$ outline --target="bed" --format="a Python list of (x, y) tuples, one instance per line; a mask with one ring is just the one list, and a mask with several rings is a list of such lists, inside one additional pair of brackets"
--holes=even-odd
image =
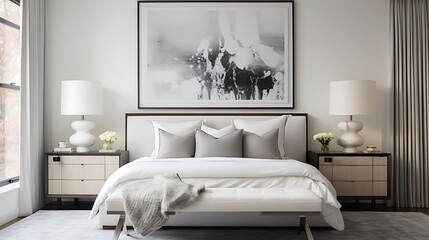
[[(131, 162), (118, 171), (108, 180), (98, 196), (91, 213), (91, 217), (98, 213), (100, 224), (105, 228), (117, 226), (119, 222), (125, 220), (113, 211), (107, 214), (106, 207), (106, 198), (114, 199), (122, 183), (139, 178), (149, 178), (163, 171), (178, 172), (186, 182), (199, 183), (205, 184), (208, 191), (201, 194), (201, 199), (192, 206), (171, 217), (166, 225), (171, 226), (296, 226), (297, 221), (302, 220), (303, 212), (312, 226), (331, 226), (338, 230), (345, 229), (335, 191), (328, 181), (317, 169), (305, 164), (307, 151), (307, 114), (294, 113), (289, 115), (284, 130), (284, 153), (287, 159), (281, 160), (234, 158), (207, 158), (151, 159), (154, 146), (154, 131), (152, 121), (172, 121), (181, 122), (197, 120), (201, 120), (213, 127), (219, 129), (231, 124), (231, 120), (238, 119), (264, 121), (280, 116), (280, 114), (194, 114), (160, 114), (126, 113), (126, 148), (130, 153)], [(242, 205), (241, 198), (256, 199), (254, 203), (242, 208), (238, 211), (233, 210)], [(217, 209), (212, 206), (222, 206), (219, 202), (225, 202), (225, 198), (229, 198), (234, 195), (235, 201), (239, 199), (238, 204), (235, 208), (232, 201)], [(282, 201), (287, 202), (299, 195), (292, 208), (283, 206)], [(320, 201), (313, 201), (315, 205), (309, 204), (297, 204), (307, 199)], [(208, 202), (212, 205), (209, 210), (204, 204)], [(277, 199), (279, 204), (272, 204), (273, 199)], [(128, 221), (124, 225), (131, 225)]]

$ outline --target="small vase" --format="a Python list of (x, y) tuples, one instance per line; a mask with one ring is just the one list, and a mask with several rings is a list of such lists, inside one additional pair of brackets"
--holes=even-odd
[(321, 152), (324, 153), (328, 153), (329, 151), (329, 145), (327, 144), (322, 144), (321, 147)]
[(113, 146), (112, 148), (113, 142), (106, 141), (105, 143), (104, 141), (103, 148), (103, 149), (108, 150), (113, 150)]

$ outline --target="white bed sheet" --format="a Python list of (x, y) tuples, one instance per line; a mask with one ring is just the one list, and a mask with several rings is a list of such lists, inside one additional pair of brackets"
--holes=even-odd
[(106, 182), (97, 197), (89, 218), (93, 218), (98, 212), (100, 206), (110, 194), (127, 182), (137, 180), (152, 179), (155, 175), (169, 172), (178, 173), (185, 182), (200, 184), (204, 184), (207, 188), (230, 187), (244, 188), (249, 187), (277, 188), (298, 187), (310, 190), (322, 199), (322, 215), (324, 219), (329, 225), (338, 230), (344, 230), (344, 224), (340, 209), (341, 206), (337, 200), (335, 190), (331, 184), (317, 169), (310, 165), (294, 160), (274, 160), (242, 158), (191, 158), (169, 159), (153, 159), (148, 157), (144, 157), (127, 164), (114, 172)]

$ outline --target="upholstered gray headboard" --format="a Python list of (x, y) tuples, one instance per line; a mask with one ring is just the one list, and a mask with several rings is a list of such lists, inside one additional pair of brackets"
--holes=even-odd
[(233, 119), (249, 119), (260, 120), (269, 119), (283, 114), (292, 115), (288, 118), (285, 130), (285, 148), (287, 157), (305, 162), (306, 161), (307, 147), (307, 114), (305, 113), (245, 113), (224, 114), (216, 113), (200, 113), (196, 114), (190, 113), (177, 114), (157, 113), (150, 114), (146, 113), (126, 113), (126, 144), (125, 148), (129, 151), (130, 161), (146, 156), (151, 156), (154, 146), (154, 131), (151, 121), (176, 121), (205, 120), (208, 125), (218, 128), (221, 128), (231, 124)]

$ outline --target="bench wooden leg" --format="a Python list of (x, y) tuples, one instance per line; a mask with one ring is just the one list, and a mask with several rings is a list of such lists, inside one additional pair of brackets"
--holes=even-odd
[(302, 228), (305, 232), (308, 240), (314, 240), (314, 239), (309, 226), (307, 220), (305, 216), (301, 216), (300, 219), (300, 231)]
[[(118, 239), (125, 224), (124, 225), (125, 221), (125, 215), (120, 215), (120, 218), (119, 219), (116, 227), (115, 230), (112, 240), (118, 240)], [(126, 229), (126, 226), (125, 227)]]

